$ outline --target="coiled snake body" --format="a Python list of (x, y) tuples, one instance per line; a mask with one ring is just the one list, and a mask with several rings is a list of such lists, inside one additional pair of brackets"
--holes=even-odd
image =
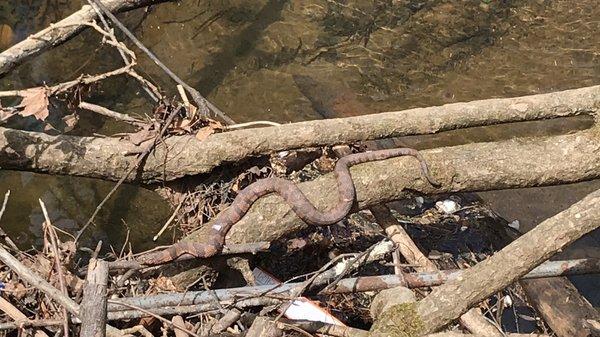
[(139, 262), (146, 265), (153, 265), (166, 263), (179, 259), (188, 254), (197, 258), (205, 258), (213, 256), (219, 253), (223, 247), (226, 234), (247, 212), (253, 203), (263, 196), (272, 193), (277, 193), (287, 202), (298, 217), (308, 224), (317, 225), (328, 225), (336, 223), (346, 217), (352, 208), (356, 195), (353, 181), (350, 174), (349, 167), (361, 163), (386, 159), (401, 156), (411, 156), (419, 160), (421, 170), (426, 179), (433, 185), (438, 185), (430, 175), (428, 166), (417, 150), (407, 148), (396, 148), (348, 155), (339, 159), (334, 170), (339, 192), (339, 200), (335, 208), (325, 211), (319, 211), (293, 182), (277, 177), (272, 177), (259, 180), (242, 190), (227, 209), (218, 214), (208, 234), (207, 243), (178, 242), (163, 250), (143, 255), (139, 258)]

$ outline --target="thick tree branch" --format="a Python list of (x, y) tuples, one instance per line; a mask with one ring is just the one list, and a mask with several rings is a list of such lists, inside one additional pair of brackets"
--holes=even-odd
[(434, 332), (446, 325), (473, 306), (498, 291), (513, 283), (517, 279), (577, 239), (600, 226), (600, 191), (595, 191), (566, 210), (546, 220), (530, 231), (487, 259), (466, 270), (463, 276), (436, 288), (426, 297), (409, 308), (405, 305), (392, 306), (377, 319), (371, 330), (373, 336), (393, 336), (395, 331), (402, 331), (403, 327), (418, 327), (416, 335)]
[[(0, 54), (0, 77), (1, 77), (28, 59), (65, 42), (73, 37), (87, 27), (81, 22), (90, 22), (98, 17), (91, 5), (84, 5), (80, 10), (72, 14), (66, 18), (28, 37), (24, 40), (7, 49)], [(166, 1), (168, 0), (103, 0), (103, 3), (109, 10), (119, 12)]]
[[(505, 99), (494, 99), (452, 104), (436, 107), (422, 108), (347, 118), (313, 121), (261, 128), (259, 133), (256, 129), (239, 130), (212, 135), (204, 141), (200, 141), (191, 136), (173, 137), (165, 140), (168, 148), (165, 162), (165, 146), (158, 146), (154, 155), (149, 157), (138, 177), (130, 177), (129, 181), (137, 179), (146, 183), (162, 180), (163, 176), (169, 181), (183, 176), (205, 173), (224, 163), (238, 161), (250, 156), (263, 155), (277, 151), (307, 147), (350, 143), (365, 140), (420, 134), (430, 134), (460, 128), (570, 116), (587, 113), (595, 113), (600, 107), (600, 86), (596, 86), (553, 93)], [(58, 136), (0, 128), (0, 164), (3, 168), (119, 180), (135, 161), (135, 157), (123, 155), (140, 150), (134, 144), (113, 138)]]
[[(399, 199), (406, 196), (406, 189), (428, 194), (450, 192), (476, 191), (496, 189), (562, 184), (593, 179), (600, 177), (600, 151), (599, 130), (594, 128), (589, 130), (567, 135), (540, 138), (520, 139), (498, 142), (470, 144), (429, 150), (421, 152), (429, 165), (435, 179), (443, 184), (440, 188), (433, 188), (420, 174), (417, 161), (412, 158), (396, 158), (383, 161), (366, 163), (352, 167), (351, 171), (357, 192), (357, 201), (356, 209), (363, 209), (381, 203)], [(233, 243), (260, 241), (271, 241), (307, 226), (288, 206), (279, 196), (271, 195), (262, 198), (255, 203), (244, 217), (230, 231), (227, 243)], [(301, 189), (313, 203), (323, 209), (330, 208), (338, 202), (336, 182), (332, 173), (311, 181), (298, 184)], [(204, 235), (201, 230), (190, 235), (187, 239), (200, 241)]]

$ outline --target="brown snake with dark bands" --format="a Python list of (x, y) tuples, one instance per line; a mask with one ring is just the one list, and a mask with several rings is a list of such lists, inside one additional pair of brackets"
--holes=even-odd
[(180, 259), (187, 255), (197, 258), (207, 258), (218, 254), (223, 247), (227, 233), (247, 212), (253, 203), (263, 196), (272, 193), (277, 193), (286, 201), (298, 217), (308, 224), (317, 225), (328, 225), (333, 224), (345, 218), (352, 208), (356, 195), (354, 184), (348, 167), (361, 163), (388, 159), (393, 157), (406, 156), (411, 156), (419, 160), (421, 170), (426, 179), (433, 185), (439, 185), (431, 176), (427, 164), (417, 150), (406, 148), (397, 148), (347, 155), (338, 160), (334, 170), (339, 192), (339, 201), (333, 209), (326, 211), (321, 211), (315, 208), (298, 187), (293, 182), (277, 177), (272, 177), (259, 180), (253, 183), (241, 191), (227, 209), (218, 214), (208, 234), (208, 243), (178, 242), (163, 250), (139, 256), (139, 262), (145, 265), (154, 265), (166, 263)]

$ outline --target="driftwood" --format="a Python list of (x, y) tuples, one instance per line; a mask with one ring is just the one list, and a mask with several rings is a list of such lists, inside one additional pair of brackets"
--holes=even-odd
[(547, 278), (532, 280), (521, 280), (520, 282), (534, 306), (538, 311), (557, 336), (588, 337), (597, 336), (600, 332), (591, 325), (588, 320), (600, 322), (600, 313), (584, 298), (580, 295), (578, 291), (566, 277), (559, 278)]
[[(452, 147), (434, 149), (421, 152), (429, 165), (435, 179), (442, 183), (441, 188), (434, 188), (419, 177), (417, 164), (412, 161), (402, 158), (362, 164), (351, 169), (357, 193), (356, 209), (364, 209), (371, 206), (405, 197), (407, 189), (427, 194), (435, 193), (473, 191), (557, 184), (588, 180), (600, 177), (600, 146), (597, 130), (592, 129), (572, 134), (552, 137), (512, 140), (500, 142), (471, 144)], [(306, 224), (294, 215), (286, 204), (277, 196), (266, 196), (256, 202), (246, 215), (230, 231), (227, 242), (230, 244), (251, 241), (272, 241), (290, 232), (306, 228)], [(329, 173), (312, 181), (299, 184), (300, 188), (313, 203), (325, 208), (330, 207), (337, 202), (336, 195), (329, 192), (335, 189), (335, 178)], [(190, 234), (186, 239), (202, 241), (203, 229)]]
[[(461, 128), (595, 113), (600, 106), (600, 86), (596, 86), (553, 93), (503, 99), (492, 99), (355, 117), (304, 122), (264, 128), (232, 131), (212, 135), (202, 142), (191, 136), (170, 137), (166, 140), (167, 154), (163, 145), (157, 147), (154, 155), (149, 157), (139, 175), (129, 177), (128, 181), (138, 180), (145, 183), (159, 181), (176, 179), (183, 176), (205, 173), (224, 163), (236, 162), (251, 156), (263, 155), (277, 151), (318, 146), (353, 143), (358, 141), (410, 135), (429, 134)], [(113, 138), (61, 136), (52, 136), (41, 133), (0, 128), (0, 166), (9, 169), (93, 177), (118, 181), (135, 162), (135, 157), (124, 154), (139, 152), (140, 148), (129, 142)]]
[[(72, 314), (79, 317), (80, 313), (80, 306), (70, 298), (66, 296), (41, 277), (30, 270), (0, 245), (0, 260), (13, 271), (22, 279), (34, 287), (38, 289), (64, 307)], [(119, 337), (124, 335), (119, 330), (109, 325), (106, 325), (106, 332), (108, 337)]]
[[(378, 222), (384, 229), (387, 235), (398, 245), (398, 249), (409, 264), (416, 265), (415, 270), (420, 271), (428, 271), (433, 272), (438, 270), (437, 266), (426, 257), (418, 248), (408, 234), (386, 206), (380, 205), (378, 206), (370, 207), (370, 211)], [(479, 308), (472, 308), (460, 317), (460, 322), (466, 329), (472, 333), (485, 335), (491, 337), (503, 337), (503, 335), (493, 324), (486, 320)]]
[[(86, 27), (83, 23), (90, 22), (97, 18), (95, 10), (89, 5), (84, 5), (80, 10), (72, 14), (66, 18), (28, 37), (24, 40), (7, 49), (0, 54), (0, 77), (32, 57), (40, 54), (67, 41), (72, 38)], [(112, 11), (119, 12), (166, 1), (168, 0), (103, 0), (103, 4)]]
[(107, 262), (101, 260), (93, 259), (89, 263), (86, 281), (83, 292), (83, 298), (81, 304), (81, 327), (80, 336), (85, 337), (102, 337), (106, 336), (107, 300), (108, 270), (108, 266)]
[[(0, 297), (0, 311), (4, 312), (8, 316), (12, 319), (19, 323), (16, 327), (22, 326), (26, 326), (33, 323), (33, 321), (28, 319), (23, 313), (4, 298)], [(46, 333), (41, 330), (35, 330), (34, 337), (49, 337)], [(60, 325), (64, 324), (62, 320), (58, 322)]]
[(465, 271), (462, 277), (436, 288), (422, 300), (415, 304), (393, 306), (378, 317), (371, 330), (374, 336), (390, 336), (395, 331), (403, 331), (407, 328), (413, 329), (415, 336), (435, 332), (455, 319), (474, 305), (507, 286), (561, 249), (585, 234), (600, 227), (600, 191), (595, 191), (568, 209), (546, 220), (533, 229), (490, 257)]
[[(215, 298), (219, 298), (224, 304), (231, 303), (236, 299), (255, 298), (268, 294), (277, 297), (286, 297), (305, 286), (305, 282), (293, 282), (275, 286), (271, 285), (234, 288), (205, 291), (190, 291), (183, 293), (174, 293), (124, 298), (118, 300), (123, 303), (131, 304), (144, 309), (153, 310), (164, 308), (163, 312), (172, 314), (186, 312), (197, 309), (218, 308), (215, 304)], [(383, 275), (341, 279), (336, 285), (323, 292), (325, 294), (362, 292), (388, 289), (400, 286), (414, 288), (438, 286), (450, 281), (454, 281), (464, 277), (465, 269), (429, 272), (407, 273), (400, 275)], [(526, 279), (565, 275), (573, 275), (591, 273), (596, 273), (600, 271), (600, 260), (594, 259), (582, 259), (584, 260), (551, 261), (545, 262), (522, 277)], [(128, 311), (129, 308), (115, 304), (109, 304), (108, 309), (110, 316), (115, 317), (115, 313)], [(330, 280), (336, 277), (339, 273), (335, 271), (324, 277)], [(316, 278), (313, 282), (324, 285), (321, 278)], [(240, 306), (241, 302), (237, 302), (235, 306)], [(187, 307), (184, 311), (177, 309)], [(194, 309), (189, 306), (198, 306)]]

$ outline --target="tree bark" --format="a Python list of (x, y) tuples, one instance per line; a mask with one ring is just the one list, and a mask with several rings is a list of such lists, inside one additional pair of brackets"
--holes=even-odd
[[(420, 152), (429, 165), (435, 179), (442, 184), (439, 188), (432, 187), (420, 174), (417, 161), (406, 157), (366, 163), (352, 167), (351, 171), (357, 194), (356, 210), (406, 197), (407, 190), (428, 194), (475, 191), (571, 183), (600, 177), (600, 143), (597, 128), (566, 135), (540, 138), (518, 139), (499, 142), (470, 144), (429, 150)], [(269, 195), (258, 200), (247, 213), (229, 232), (227, 243), (237, 243), (259, 241), (272, 241), (290, 233), (307, 227), (278, 195)], [(313, 203), (322, 209), (330, 208), (338, 202), (336, 182), (333, 174), (326, 174), (312, 181), (300, 183), (299, 187)], [(202, 241), (205, 232), (201, 229), (187, 236), (186, 240)], [(210, 228), (210, 224), (202, 228)]]
[(557, 252), (590, 231), (600, 227), (600, 190), (592, 193), (568, 209), (545, 221), (504, 248), (487, 259), (466, 270), (461, 277), (436, 288), (421, 301), (411, 306), (396, 306), (389, 309), (378, 318), (371, 329), (373, 336), (397, 336), (393, 333), (401, 331), (407, 326), (415, 336), (435, 332), (455, 319), (474, 305), (509, 285)]
[[(0, 55), (0, 77), (1, 77), (28, 59), (42, 53), (67, 41), (87, 27), (80, 23), (90, 22), (96, 19), (97, 15), (93, 8), (89, 5), (84, 5), (80, 10), (72, 14), (66, 18), (28, 37), (24, 40), (3, 51)], [(103, 0), (103, 4), (112, 11), (119, 12), (166, 1), (168, 0)]]
[(92, 259), (88, 266), (88, 271), (86, 281), (83, 292), (83, 298), (80, 306), (81, 312), (80, 318), (82, 323), (81, 327), (80, 336), (85, 337), (106, 337), (107, 305), (108, 266), (107, 261)]
[(530, 300), (557, 336), (562, 337), (590, 337), (597, 336), (600, 331), (594, 329), (586, 320), (594, 320), (600, 322), (600, 313), (584, 298), (579, 293), (572, 283), (565, 277), (558, 278), (546, 278), (531, 280), (521, 280), (520, 282)]
[[(49, 283), (24, 265), (0, 245), (0, 260), (8, 267), (12, 270), (23, 280), (41, 291), (49, 297), (67, 309), (72, 314), (79, 317), (80, 311), (80, 306), (71, 299), (72, 298), (67, 297)], [(120, 337), (124, 336), (121, 331), (109, 325), (106, 325), (107, 336), (112, 337)]]
[[(153, 155), (148, 158), (137, 176), (132, 175), (128, 180), (149, 183), (165, 180), (173, 180), (184, 176), (205, 173), (224, 163), (236, 162), (248, 157), (267, 154), (276, 151), (318, 146), (352, 143), (365, 140), (433, 133), (462, 128), (523, 121), (544, 119), (595, 113), (600, 107), (600, 86), (596, 86), (553, 93), (513, 98), (485, 100), (346, 118), (312, 121), (255, 129), (239, 130), (215, 134), (200, 142), (193, 136), (170, 137), (166, 141), (167, 151), (163, 143), (157, 147)], [(135, 162), (136, 158), (125, 154), (139, 152), (140, 148), (127, 141), (111, 138), (60, 136), (0, 128), (0, 166), (6, 169), (25, 170), (47, 173), (93, 177), (118, 181)]]

